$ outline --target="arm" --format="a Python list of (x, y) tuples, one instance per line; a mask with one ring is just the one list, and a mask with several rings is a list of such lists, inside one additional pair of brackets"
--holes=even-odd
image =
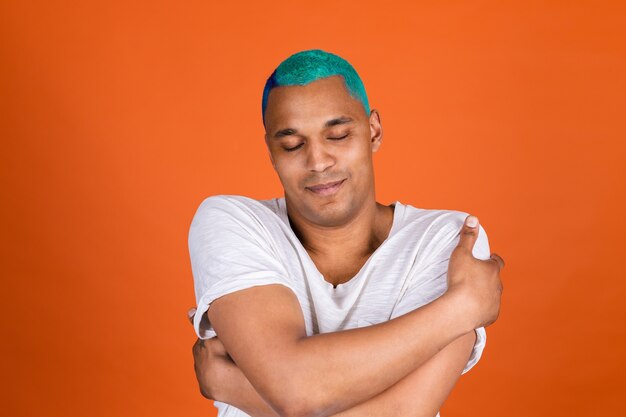
[[(310, 415), (332, 415), (352, 407), (378, 394), (397, 382), (455, 339), (473, 328), (465, 318), (467, 314), (454, 307), (463, 304), (460, 299), (444, 296), (430, 304), (392, 320), (372, 326), (307, 337), (298, 300), (290, 290), (282, 286), (268, 285), (239, 291), (217, 299), (209, 310), (209, 317), (219, 337), (234, 361), (260, 395), (281, 415), (291, 416)], [(402, 340), (404, 343), (388, 343), (394, 340)], [(420, 335), (411, 338), (406, 335)]]
[[(237, 365), (263, 399), (281, 415), (332, 415), (351, 408), (377, 395), (398, 382), (454, 340), (476, 328), (492, 322), (497, 318), (500, 298), (499, 263), (495, 259), (480, 261), (473, 258), (471, 252), (478, 230), (465, 226), (458, 246), (451, 258), (448, 291), (441, 297), (429, 304), (387, 322), (367, 327), (307, 337), (298, 300), (290, 290), (280, 285), (269, 285), (250, 288), (232, 293), (215, 300), (208, 312), (210, 320), (224, 345)], [(404, 343), (389, 343), (390, 340), (402, 340)]]
[[(335, 417), (363, 417), (367, 416), (384, 417), (409, 417), (434, 416), (448, 396), (459, 377), (472, 349), (476, 337), (475, 332), (470, 332), (453, 342), (416, 370), (382, 393), (350, 409), (335, 415)], [(218, 338), (206, 341), (214, 346), (211, 348), (216, 355), (211, 359), (209, 351), (205, 348), (194, 349), (194, 358), (204, 372), (198, 373), (198, 377), (201, 387), (211, 385), (206, 371), (210, 369), (211, 377), (219, 382), (212, 393), (202, 390), (206, 397), (230, 404), (254, 417), (277, 417), (278, 415), (259, 395), (241, 371), (227, 356), (223, 346)], [(213, 364), (210, 368), (207, 363)]]
[(451, 392), (459, 377), (469, 357), (477, 335), (473, 331), (455, 340), (417, 369), (391, 387), (380, 394), (346, 411), (339, 413), (334, 417), (431, 417), (435, 416)]

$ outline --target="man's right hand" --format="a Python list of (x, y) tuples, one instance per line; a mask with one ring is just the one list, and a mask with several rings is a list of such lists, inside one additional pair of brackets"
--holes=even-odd
[[(234, 364), (221, 341), (216, 336), (209, 339), (197, 339), (193, 346), (192, 350), (194, 361), (194, 367), (201, 394), (208, 399), (218, 400), (218, 389), (223, 381), (228, 371)], [(189, 320), (192, 324), (196, 309), (192, 308), (187, 312)]]
[(448, 268), (448, 287), (447, 294), (454, 294), (460, 297), (461, 303), (469, 308), (469, 317), (473, 319), (475, 328), (483, 327), (495, 322), (499, 315), (501, 299), (503, 288), (500, 278), (500, 271), (504, 266), (504, 260), (494, 252), (488, 260), (480, 260), (475, 258), (472, 253), (479, 231), (478, 218), (470, 215), (466, 219), (461, 231), (459, 243), (451, 255)]

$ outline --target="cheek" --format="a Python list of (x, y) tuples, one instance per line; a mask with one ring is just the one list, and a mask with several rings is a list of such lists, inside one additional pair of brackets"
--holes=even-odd
[(360, 172), (366, 171), (370, 169), (372, 156), (371, 149), (368, 145), (363, 143), (359, 143), (358, 146), (351, 147), (344, 155), (346, 162), (356, 170)]
[(299, 178), (299, 173), (298, 164), (293, 161), (287, 161), (278, 159), (280, 160), (275, 160), (275, 168), (281, 182), (285, 188), (290, 188), (290, 185), (293, 186), (297, 185)]

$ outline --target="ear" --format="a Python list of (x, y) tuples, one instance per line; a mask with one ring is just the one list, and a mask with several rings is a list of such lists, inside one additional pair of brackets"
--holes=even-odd
[(377, 110), (373, 109), (370, 114), (369, 120), (371, 139), (371, 146), (372, 152), (377, 152), (380, 147), (382, 142), (383, 132), (382, 126), (379, 113)]

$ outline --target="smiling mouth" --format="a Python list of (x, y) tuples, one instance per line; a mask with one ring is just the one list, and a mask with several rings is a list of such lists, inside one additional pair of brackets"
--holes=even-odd
[(345, 181), (345, 179), (339, 181), (322, 184), (317, 185), (305, 188), (318, 195), (325, 196), (331, 195), (337, 192)]

